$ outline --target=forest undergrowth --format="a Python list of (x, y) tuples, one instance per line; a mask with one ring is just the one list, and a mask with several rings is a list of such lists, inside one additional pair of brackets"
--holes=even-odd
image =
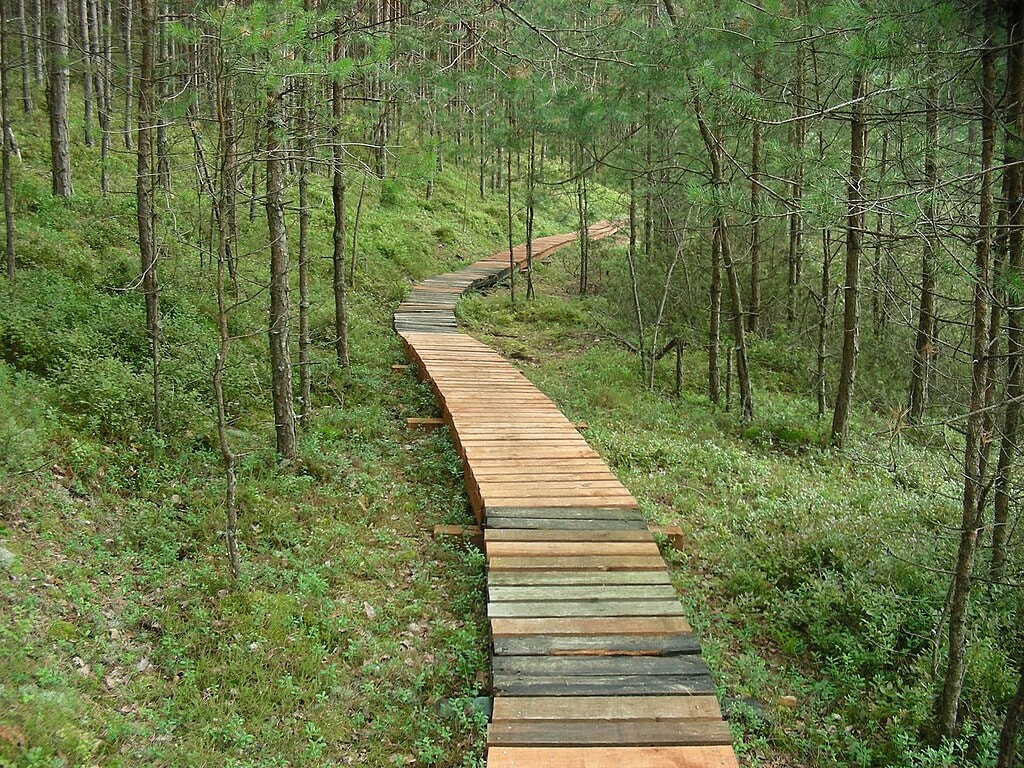
[[(217, 346), (214, 265), (199, 246), (209, 204), (184, 185), (161, 198), (164, 430), (152, 430), (144, 304), (136, 286), (138, 268), (132, 156), (113, 155), (111, 194), (99, 194), (96, 151), (75, 154), (80, 174), (75, 198), (60, 201), (48, 190), (45, 129), (21, 129), (23, 162), (14, 168), (20, 243), (17, 279), (0, 288), (0, 766), (54, 766), (476, 766), (481, 762), (484, 713), (475, 699), (487, 686), (482, 555), (431, 539), (432, 525), (470, 521), (457, 455), (443, 432), (409, 433), (404, 418), (437, 413), (428, 387), (390, 366), (404, 361), (400, 343), (390, 328), (391, 314), (412, 283), (501, 248), (506, 212), (501, 193), (480, 199), (472, 175), (453, 166), (435, 175), (430, 153), (404, 155), (402, 180), (377, 181), (353, 172), (348, 200), (350, 223), (359, 211), (358, 256), (349, 293), (352, 366), (338, 367), (332, 345), (329, 178), (312, 179), (312, 265), (313, 407), (300, 432), (298, 460), (280, 467), (273, 446), (262, 286), (266, 278), (265, 213), (258, 204), (242, 216), (241, 300), (231, 309), (232, 350), (225, 376), (231, 438), (238, 456), (242, 578), (231, 582), (224, 542), (224, 480), (216, 437), (211, 379)], [(556, 200), (536, 221), (539, 234), (573, 229), (570, 204)], [(426, 170), (433, 176), (433, 196), (425, 200)]]
[[(511, 304), (507, 290), (463, 299), (459, 312), (470, 331), (502, 351), (572, 419), (587, 423), (586, 437), (638, 499), (650, 523), (681, 526), (686, 542), (681, 550), (664, 549), (688, 617), (698, 630), (744, 765), (764, 766), (898, 766), (902, 768), (959, 768), (994, 765), (1001, 706), (1012, 697), (1016, 683), (1010, 662), (1020, 639), (1021, 594), (1011, 586), (990, 586), (979, 601), (965, 692), (967, 737), (960, 746), (927, 744), (939, 664), (949, 567), (955, 553), (959, 486), (955, 432), (907, 428), (882, 408), (858, 410), (845, 452), (826, 448), (828, 423), (817, 417), (812, 387), (813, 360), (785, 342), (756, 337), (750, 345), (760, 407), (756, 420), (743, 427), (736, 415), (736, 392), (729, 411), (712, 407), (706, 396), (707, 355), (699, 336), (684, 340), (681, 396), (674, 397), (675, 362), (669, 356), (659, 364), (653, 392), (644, 387), (637, 356), (623, 345), (629, 324), (606, 297), (622, 288), (610, 282), (623, 244), (603, 244), (592, 273), (600, 275), (589, 296), (579, 297), (573, 255), (564, 251), (538, 270), (538, 300)], [(862, 384), (879, 403), (899, 400), (902, 380), (892, 376), (888, 360), (868, 358)]]

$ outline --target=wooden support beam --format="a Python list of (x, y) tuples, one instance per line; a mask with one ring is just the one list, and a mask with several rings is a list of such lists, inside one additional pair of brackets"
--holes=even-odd
[(445, 421), (440, 418), (417, 418), (407, 418), (407, 427), (414, 430), (417, 429), (428, 431), (441, 427), (445, 425)]
[(391, 366), (392, 372), (399, 373), (404, 372), (409, 370), (411, 366), (407, 364), (395, 364)]
[(676, 550), (682, 552), (685, 545), (685, 537), (680, 526), (676, 525), (670, 526), (652, 526), (648, 527), (652, 533), (659, 534), (665, 537), (671, 547)]
[(574, 424), (575, 428), (580, 431), (588, 429), (589, 425), (585, 422), (578, 422)]
[(433, 531), (433, 536), (434, 540), (439, 540), (443, 538), (458, 538), (465, 544), (469, 544), (482, 551), (484, 547), (484, 537), (482, 528), (474, 525), (467, 526), (457, 525), (435, 525)]

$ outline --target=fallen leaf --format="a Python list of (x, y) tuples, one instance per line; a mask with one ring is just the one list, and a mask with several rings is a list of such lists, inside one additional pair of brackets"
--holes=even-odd
[(364, 601), (362, 605), (363, 610), (368, 619), (373, 620), (376, 616), (376, 611), (369, 603)]

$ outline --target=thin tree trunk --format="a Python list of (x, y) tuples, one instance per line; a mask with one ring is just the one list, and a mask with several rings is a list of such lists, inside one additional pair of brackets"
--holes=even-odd
[(710, 310), (709, 321), (708, 356), (708, 388), (709, 398), (713, 404), (718, 405), (721, 398), (721, 390), (719, 366), (721, 307), (721, 233), (716, 223), (713, 229), (711, 248), (711, 269), (709, 293)]
[(131, 126), (132, 122), (133, 97), (134, 89), (133, 79), (134, 75), (133, 64), (133, 34), (134, 0), (124, 0), (124, 15), (122, 31), (122, 42), (125, 59), (127, 63), (125, 74), (125, 92), (123, 122), (123, 133), (125, 146), (130, 152), (133, 148), (133, 142)]
[(999, 738), (996, 768), (1015, 768), (1018, 739), (1024, 717), (1024, 662), (1022, 662), (1016, 693), (1008, 706), (1007, 712)]
[(359, 232), (367, 181), (367, 177), (363, 175), (361, 180), (359, 196), (357, 201), (355, 217), (353, 223), (353, 230), (351, 242), (351, 252), (349, 270), (349, 287), (354, 288), (356, 282), (355, 278), (358, 259)]
[(25, 0), (18, 0), (18, 15), (21, 61), (22, 110), (26, 115), (32, 112), (32, 103), (30, 86), (31, 74), (29, 44)]
[(52, 190), (57, 197), (68, 198), (73, 194), (71, 171), (70, 138), (68, 115), (69, 83), (68, 59), (69, 55), (68, 22), (66, 0), (50, 0), (49, 29), (51, 50), (49, 58), (49, 75), (47, 95), (50, 125), (51, 167)]
[(168, 7), (164, 4), (159, 25), (159, 36), (158, 65), (161, 75), (156, 95), (159, 97), (160, 105), (157, 122), (156, 139), (157, 174), (160, 185), (165, 192), (170, 192), (171, 177), (169, 153), (168, 120), (164, 106), (167, 100), (171, 81), (170, 75), (171, 61), (169, 53), (168, 24), (166, 17), (169, 13)]
[(309, 274), (309, 229), (310, 225), (309, 186), (310, 159), (311, 149), (307, 86), (303, 81), (298, 94), (299, 104), (298, 127), (300, 134), (298, 141), (298, 157), (299, 231), (298, 278), (299, 300), (299, 314), (298, 335), (300, 388), (299, 401), (299, 411), (300, 425), (304, 426), (310, 413), (311, 403), (310, 314)]
[[(1010, 528), (1010, 508), (1013, 489), (1013, 471), (1020, 440), (1020, 420), (1024, 390), (1024, 314), (1020, 307), (1020, 299), (1007, 300), (1007, 369), (1005, 391), (1006, 404), (1000, 448), (994, 485), (994, 512), (989, 576), (993, 582), (1001, 582), (1005, 577)], [(1006, 175), (1008, 190), (1006, 203), (1008, 229), (1006, 270), (1009, 275), (1020, 275), (1024, 266), (1024, 174), (1021, 168), (1022, 154), (1017, 138), (1024, 129), (1024, 18), (1024, 2), (1014, 2), (1008, 23), (1011, 33), (1011, 44), (1008, 50), (1007, 91), (1009, 102), (1007, 122), (1012, 128), (1006, 135)]]
[[(10, 131), (9, 84), (8, 70), (9, 64), (8, 32), (6, 15), (0, 7), (0, 120), (2, 124), (2, 179), (5, 220), (5, 252), (6, 274), (8, 280), (13, 281), (15, 276), (15, 228), (13, 212), (13, 194), (11, 176), (11, 146), (8, 138)], [(22, 3), (21, 8), (22, 14), (24, 9)]]
[(95, 53), (92, 48), (88, 7), (88, 0), (79, 0), (79, 19), (82, 36), (83, 86), (84, 100), (84, 140), (87, 147), (94, 146), (93, 129), (94, 103), (94, 59)]
[(930, 190), (925, 208), (925, 225), (928, 231), (923, 240), (921, 268), (921, 287), (916, 338), (912, 366), (908, 418), (911, 423), (918, 423), (922, 419), (928, 398), (929, 363), (933, 356), (934, 345), (935, 303), (935, 197), (938, 178), (936, 151), (938, 140), (938, 87), (931, 85), (926, 96), (926, 140), (924, 160), (925, 181)]
[(750, 383), (745, 334), (745, 319), (743, 308), (742, 292), (738, 270), (732, 255), (728, 234), (728, 226), (724, 212), (724, 201), (725, 181), (722, 168), (720, 142), (706, 121), (698, 91), (691, 79), (692, 100), (696, 119), (711, 165), (712, 183), (716, 196), (715, 229), (718, 234), (719, 248), (726, 273), (732, 309), (733, 331), (736, 360), (736, 374), (740, 392), (741, 420), (746, 423), (753, 418), (753, 403)]
[(103, 0), (101, 17), (100, 0), (90, 0), (91, 12), (99, 65), (97, 88), (99, 97), (99, 113), (98, 117), (101, 134), (100, 142), (101, 150), (101, 190), (104, 195), (109, 194), (109, 159), (111, 140), (110, 132), (111, 110), (111, 62), (110, 27), (112, 19), (111, 5), (107, 0)]
[(137, 170), (137, 212), (143, 288), (146, 306), (146, 325), (152, 364), (153, 415), (154, 429), (161, 432), (160, 347), (158, 265), (153, 198), (152, 153), (152, 129), (154, 113), (153, 98), (155, 71), (155, 33), (156, 17), (154, 0), (140, 0), (139, 5), (142, 29), (141, 52), (141, 67), (138, 81), (139, 95)]
[[(514, 250), (513, 215), (512, 194), (512, 152), (510, 148), (506, 153), (507, 172), (506, 179), (507, 221), (507, 228), (509, 255), (509, 273), (510, 303), (515, 306), (515, 286), (516, 280)], [(509, 123), (511, 127), (511, 114), (509, 114)]]
[(33, 54), (34, 74), (37, 87), (42, 87), (45, 81), (44, 68), (44, 39), (42, 31), (42, 25), (43, 13), (42, 0), (33, 0)]
[(803, 155), (806, 130), (802, 117), (806, 109), (804, 86), (805, 55), (802, 43), (798, 43), (794, 65), (795, 69), (793, 103), (794, 114), (798, 119), (792, 126), (792, 141), (797, 158), (790, 187), (788, 222), (789, 229), (787, 263), (788, 267), (787, 282), (787, 321), (791, 326), (795, 323), (796, 315), (797, 292), (802, 270), (803, 240), (803, 228), (802, 201), (804, 181), (804, 168)]
[[(760, 212), (762, 129), (761, 123), (755, 120), (752, 126), (751, 167), (750, 181), (751, 185), (750, 199), (751, 207), (750, 242), (750, 282), (749, 287), (750, 303), (747, 318), (748, 330), (752, 333), (758, 333), (761, 308), (760, 289), (761, 245), (761, 216)], [(754, 88), (756, 95), (762, 92), (763, 59), (759, 56), (754, 65)]]
[(851, 119), (850, 170), (848, 185), (848, 201), (845, 279), (843, 293), (844, 305), (843, 348), (837, 395), (831, 430), (831, 444), (841, 449), (848, 432), (849, 418), (856, 373), (856, 366), (859, 347), (859, 305), (860, 269), (865, 212), (863, 185), (865, 160), (867, 148), (864, 101), (867, 91), (867, 78), (864, 72), (857, 72), (854, 76), (852, 96), (854, 102)]
[(533, 240), (535, 213), (536, 133), (531, 125), (527, 175), (526, 241), (527, 300), (532, 301), (535, 297), (533, 273)]
[(294, 460), (297, 454), (295, 420), (292, 385), (292, 368), (289, 344), (289, 258), (284, 208), (285, 168), (287, 153), (280, 137), (284, 129), (281, 111), (282, 90), (278, 89), (267, 93), (266, 166), (266, 209), (270, 242), (270, 296), (269, 343), (272, 372), (272, 391), (275, 422), (277, 451), (284, 460)]
[[(330, 134), (332, 145), (332, 198), (334, 219), (333, 236), (333, 287), (335, 307), (334, 317), (335, 333), (335, 348), (338, 364), (347, 369), (350, 364), (345, 276), (345, 227), (346, 223), (345, 202), (345, 180), (343, 164), (344, 158), (341, 131), (342, 108), (344, 95), (342, 82), (335, 77), (331, 84), (332, 117)], [(342, 38), (340, 22), (335, 23), (334, 57), (340, 60), (342, 53)], [(353, 281), (354, 277), (354, 263), (353, 259)]]
[(822, 231), (822, 245), (823, 249), (822, 270), (820, 293), (818, 297), (818, 315), (816, 387), (817, 410), (818, 418), (823, 418), (825, 414), (827, 405), (827, 337), (829, 304), (831, 289), (830, 269), (832, 256), (829, 230), (825, 227)]
[(958, 715), (965, 670), (968, 612), (977, 544), (982, 523), (978, 501), (981, 495), (983, 479), (980, 474), (984, 416), (982, 412), (987, 384), (989, 326), (993, 197), (993, 170), (996, 112), (996, 38), (997, 12), (995, 0), (984, 0), (985, 38), (981, 52), (982, 77), (981, 195), (979, 209), (979, 227), (974, 269), (972, 343), (972, 386), (966, 426), (964, 457), (964, 479), (960, 541), (952, 578), (948, 638), (948, 657), (942, 690), (937, 703), (938, 732), (942, 737), (955, 738), (959, 731)]
[(631, 286), (631, 296), (637, 323), (638, 343), (638, 348), (641, 364), (641, 372), (642, 380), (646, 383), (648, 379), (648, 363), (645, 345), (645, 331), (642, 308), (639, 295), (638, 273), (636, 268), (637, 248), (637, 216), (636, 183), (635, 179), (630, 180), (629, 225), (629, 241), (626, 254)]

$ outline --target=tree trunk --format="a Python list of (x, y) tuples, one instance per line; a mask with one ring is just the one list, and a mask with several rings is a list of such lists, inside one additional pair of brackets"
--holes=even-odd
[(589, 218), (587, 194), (586, 179), (581, 166), (577, 168), (576, 191), (579, 237), (580, 260), (579, 291), (580, 295), (586, 295), (588, 291), (589, 280), (590, 244), (588, 233)]
[(738, 270), (732, 256), (728, 233), (728, 226), (724, 211), (725, 180), (722, 167), (722, 154), (720, 141), (706, 121), (698, 92), (691, 80), (692, 99), (696, 119), (711, 165), (712, 185), (715, 192), (715, 229), (718, 234), (719, 249), (726, 272), (732, 309), (733, 331), (736, 360), (736, 372), (740, 393), (741, 420), (748, 423), (753, 417), (753, 405), (748, 366), (742, 294)]
[(910, 381), (910, 394), (908, 410), (908, 418), (911, 423), (918, 423), (922, 419), (928, 398), (929, 364), (933, 356), (935, 315), (935, 257), (936, 253), (935, 234), (935, 196), (938, 179), (936, 152), (938, 141), (938, 86), (931, 85), (926, 98), (926, 140), (924, 160), (925, 181), (930, 190), (925, 208), (925, 225), (928, 231), (923, 241), (921, 268), (921, 286), (917, 330)]
[[(5, 253), (6, 273), (7, 279), (13, 281), (15, 276), (15, 235), (13, 209), (13, 194), (11, 176), (11, 146), (8, 138), (10, 131), (9, 84), (8, 70), (9, 66), (8, 32), (6, 15), (0, 10), (0, 122), (2, 122), (2, 179), (5, 221)], [(23, 2), (20, 7), (23, 15)]]
[(852, 95), (853, 101), (851, 122), (850, 169), (848, 184), (848, 201), (845, 280), (843, 293), (844, 307), (843, 348), (837, 395), (831, 429), (831, 443), (838, 448), (842, 447), (848, 432), (848, 425), (856, 372), (857, 357), (859, 349), (859, 303), (860, 269), (865, 212), (863, 187), (867, 140), (864, 101), (867, 90), (867, 78), (865, 72), (857, 72), (854, 76)]
[(645, 341), (645, 331), (642, 308), (639, 295), (639, 286), (636, 266), (637, 254), (637, 201), (636, 180), (631, 178), (630, 185), (629, 218), (629, 241), (626, 254), (631, 286), (631, 296), (637, 324), (638, 348), (641, 364), (641, 372), (642, 380), (646, 383), (648, 379), (648, 364)]
[(825, 414), (827, 405), (827, 340), (829, 306), (831, 287), (830, 267), (832, 258), (831, 241), (829, 230), (825, 227), (822, 231), (822, 244), (823, 252), (820, 294), (818, 298), (818, 323), (816, 364), (816, 394), (818, 418), (823, 418)]
[(300, 133), (297, 146), (298, 152), (299, 236), (298, 273), (299, 307), (298, 339), (300, 384), (299, 405), (300, 424), (304, 426), (310, 413), (311, 401), (310, 318), (309, 273), (309, 230), (310, 226), (309, 185), (311, 146), (310, 134), (311, 128), (308, 116), (308, 97), (307, 86), (304, 81), (300, 86), (298, 94), (299, 105), (298, 128)]
[[(347, 369), (350, 364), (345, 276), (345, 230), (346, 226), (344, 160), (341, 131), (342, 108), (344, 95), (342, 82), (335, 77), (331, 84), (332, 117), (330, 134), (332, 146), (332, 197), (334, 221), (333, 234), (333, 286), (335, 309), (334, 315), (336, 356), (340, 366)], [(342, 36), (340, 23), (335, 25), (334, 57), (340, 61), (342, 54)]]
[(797, 292), (802, 272), (803, 238), (803, 228), (802, 201), (804, 181), (804, 169), (803, 154), (806, 132), (803, 117), (806, 107), (804, 95), (804, 51), (802, 43), (798, 43), (794, 64), (793, 109), (797, 121), (793, 124), (791, 138), (797, 158), (790, 187), (790, 198), (788, 204), (788, 245), (787, 264), (788, 268), (787, 283), (787, 321), (791, 326), (795, 323), (796, 315)]
[(159, 39), (158, 64), (161, 74), (156, 94), (159, 98), (161, 107), (158, 111), (159, 118), (157, 122), (156, 141), (157, 172), (159, 183), (165, 193), (170, 191), (171, 178), (169, 153), (168, 120), (164, 106), (167, 100), (171, 81), (170, 74), (171, 62), (166, 18), (169, 12), (168, 8), (164, 4), (162, 17), (159, 23)]
[[(750, 237), (750, 282), (749, 287), (750, 303), (747, 318), (748, 330), (752, 333), (758, 333), (761, 308), (760, 289), (761, 243), (761, 216), (760, 212), (762, 127), (759, 121), (754, 120), (752, 127), (751, 168), (750, 180), (751, 186), (750, 198), (751, 210)], [(763, 59), (759, 56), (754, 65), (754, 90), (757, 95), (762, 93)]]
[(996, 768), (1013, 768), (1016, 764), (1016, 757), (1018, 738), (1024, 718), (1024, 663), (1022, 663), (1016, 692), (1009, 705), (1000, 735)]
[(31, 76), (29, 42), (26, 12), (25, 0), (18, 0), (18, 15), (21, 61), (21, 74), (22, 108), (25, 115), (31, 113), (33, 107), (30, 88)]
[(123, 132), (125, 148), (130, 151), (133, 147), (133, 141), (131, 128), (132, 120), (133, 96), (133, 19), (134, 15), (133, 8), (135, 0), (124, 0), (124, 14), (122, 32), (122, 42), (125, 59), (128, 64), (125, 75), (125, 92), (123, 122)]
[(51, 168), (52, 191), (57, 197), (70, 198), (73, 193), (71, 172), (70, 135), (68, 115), (69, 83), (68, 59), (69, 55), (67, 0), (50, 0), (49, 29), (51, 50), (49, 58), (49, 72), (47, 96), (50, 126)]
[(42, 29), (43, 9), (42, 4), (42, 0), (33, 0), (33, 60), (35, 81), (38, 87), (42, 87), (45, 79), (44, 70), (44, 39)]
[(281, 112), (282, 91), (278, 89), (267, 93), (266, 168), (266, 209), (270, 242), (270, 293), (269, 344), (272, 373), (272, 392), (275, 420), (277, 453), (285, 460), (294, 460), (297, 455), (295, 420), (292, 386), (292, 368), (289, 345), (289, 258), (284, 208), (285, 168), (287, 154), (280, 138), (284, 128)]
[(101, 148), (101, 190), (104, 195), (109, 194), (109, 159), (111, 139), (110, 133), (111, 109), (111, 58), (110, 29), (112, 18), (111, 6), (107, 0), (103, 0), (101, 16), (100, 0), (91, 0), (91, 12), (93, 19), (93, 26), (98, 54), (99, 68), (97, 88), (99, 95), (99, 122), (101, 134), (100, 142)]
[(527, 176), (526, 240), (526, 296), (528, 301), (532, 301), (535, 297), (533, 274), (533, 239), (535, 212), (536, 133), (531, 126)]
[(141, 67), (138, 81), (139, 93), (137, 168), (137, 212), (143, 288), (146, 306), (146, 325), (152, 364), (153, 412), (154, 430), (161, 432), (160, 351), (158, 264), (153, 198), (152, 151), (152, 127), (154, 116), (153, 98), (155, 71), (155, 33), (156, 17), (154, 0), (140, 0), (139, 6), (142, 26), (141, 55)]
[(719, 404), (721, 397), (721, 387), (719, 369), (720, 331), (721, 317), (721, 233), (717, 223), (713, 228), (711, 247), (711, 269), (709, 293), (710, 312), (709, 317), (708, 362), (708, 393), (710, 401), (715, 405)]
[[(994, 485), (994, 512), (989, 576), (993, 582), (1001, 582), (1005, 577), (1010, 528), (1010, 513), (1015, 459), (1019, 448), (1020, 417), (1024, 395), (1024, 316), (1018, 299), (1011, 297), (1007, 304), (1007, 369), (1005, 391), (1006, 404), (1000, 448)], [(1005, 176), (1008, 182), (1006, 205), (1008, 229), (1006, 267), (1009, 276), (1020, 275), (1024, 269), (1024, 197), (1024, 173), (1020, 164), (1024, 161), (1018, 139), (1024, 129), (1024, 20), (1024, 3), (1018, 1), (1012, 5), (1012, 16), (1007, 22), (1012, 35), (1008, 51), (1007, 82), (1008, 107), (1007, 122)]]
[[(509, 254), (509, 277), (510, 299), (511, 306), (515, 306), (515, 286), (516, 282), (514, 250), (514, 245), (512, 191), (512, 152), (510, 147), (506, 153), (506, 162), (507, 166), (506, 181), (507, 221), (507, 230)], [(510, 130), (512, 125), (511, 110), (509, 107), (509, 122)]]
[(88, 0), (79, 0), (79, 19), (82, 37), (83, 88), (84, 98), (84, 140), (87, 147), (94, 146), (93, 129), (94, 103), (94, 61), (95, 53), (92, 48), (88, 8)]
[(955, 738), (959, 731), (958, 712), (965, 670), (968, 612), (977, 544), (982, 523), (978, 501), (981, 495), (983, 479), (980, 474), (984, 417), (982, 412), (987, 384), (989, 327), (993, 196), (993, 170), (996, 112), (996, 39), (997, 13), (995, 0), (985, 0), (985, 40), (982, 47), (982, 105), (981, 192), (979, 208), (979, 227), (974, 269), (972, 341), (972, 387), (967, 416), (964, 455), (964, 478), (960, 540), (951, 583), (948, 640), (948, 658), (942, 690), (937, 703), (938, 732), (942, 737)]

